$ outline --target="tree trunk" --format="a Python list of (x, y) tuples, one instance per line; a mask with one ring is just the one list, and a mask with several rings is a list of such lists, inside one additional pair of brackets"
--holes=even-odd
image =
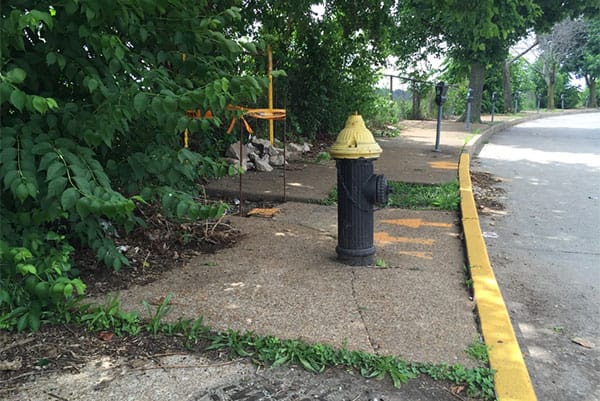
[(594, 77), (590, 77), (589, 80), (588, 84), (589, 92), (589, 107), (592, 108), (596, 108), (598, 107), (596, 91), (596, 81)]
[(422, 120), (421, 109), (421, 94), (416, 84), (414, 83), (413, 82), (412, 89), (412, 119), (415, 120)]
[(505, 113), (514, 111), (513, 110), (512, 93), (510, 75), (510, 62), (506, 60), (503, 64), (503, 69), (502, 73), (503, 81), (503, 86), (504, 108)]
[(547, 83), (548, 88), (547, 99), (547, 109), (550, 110), (554, 109), (555, 82), (556, 74), (556, 65), (553, 65), (549, 66), (549, 71)]
[[(472, 95), (473, 97), (471, 105), (471, 123), (481, 123), (481, 111), (482, 97), (485, 75), (485, 64), (475, 62), (471, 64), (469, 83), (469, 86), (472, 90)], [(458, 120), (461, 121), (466, 121), (466, 113)]]

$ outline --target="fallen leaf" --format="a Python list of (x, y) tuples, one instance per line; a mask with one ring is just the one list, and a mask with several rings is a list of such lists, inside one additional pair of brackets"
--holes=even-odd
[(98, 337), (103, 341), (108, 342), (112, 341), (113, 337), (114, 337), (114, 333), (107, 331), (103, 331), (99, 333)]
[(595, 347), (595, 345), (589, 341), (585, 339), (577, 337), (571, 339), (572, 342), (585, 348), (591, 349)]
[(455, 395), (457, 395), (464, 391), (465, 390), (465, 386), (463, 385), (452, 385), (450, 388), (451, 393)]
[(264, 217), (272, 217), (279, 213), (281, 209), (275, 208), (255, 208), (248, 212), (249, 217), (250, 216), (255, 215), (255, 216)]

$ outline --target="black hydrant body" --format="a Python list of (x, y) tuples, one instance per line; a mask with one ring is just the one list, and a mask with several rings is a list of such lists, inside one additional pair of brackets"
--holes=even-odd
[(375, 252), (374, 241), (374, 205), (387, 203), (389, 189), (385, 176), (373, 174), (374, 167), (373, 162), (381, 155), (381, 149), (359, 115), (354, 115), (349, 117), (345, 128), (338, 137), (330, 152), (336, 161), (337, 173), (338, 215), (338, 243), (336, 250), (339, 260), (349, 265), (356, 266), (363, 266), (372, 265)]

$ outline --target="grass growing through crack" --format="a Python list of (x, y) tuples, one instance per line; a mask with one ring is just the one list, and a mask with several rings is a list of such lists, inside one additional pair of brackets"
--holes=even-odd
[(485, 364), (489, 364), (489, 359), (488, 352), (491, 348), (480, 339), (478, 339), (471, 343), (468, 347), (465, 352), (472, 358)]
[(425, 209), (448, 210), (457, 210), (460, 203), (459, 184), (457, 180), (450, 182), (432, 185), (411, 183), (392, 181), (389, 183), (392, 189), (387, 206), (408, 209)]
[[(460, 203), (459, 184), (457, 180), (439, 184), (420, 184), (394, 181), (388, 182), (392, 190), (389, 196), (387, 206), (392, 207), (408, 209), (457, 210)], [(332, 205), (337, 204), (338, 196), (337, 187), (334, 186), (325, 199), (321, 200), (320, 204), (325, 205)]]
[[(163, 321), (171, 310), (171, 294), (163, 299), (162, 303), (156, 307), (144, 302), (149, 318), (143, 321), (135, 312), (123, 312), (117, 297), (112, 298), (104, 305), (98, 306), (88, 305), (82, 310), (83, 316), (75, 316), (74, 322), (83, 324), (93, 331), (110, 330), (118, 335), (124, 334), (135, 335), (145, 331), (154, 335), (183, 336), (187, 339), (186, 346), (191, 347), (201, 339), (210, 342), (206, 350), (216, 350), (228, 352), (231, 358), (243, 357), (251, 359), (254, 363), (274, 368), (279, 366), (293, 364), (301, 366), (311, 372), (320, 373), (331, 367), (346, 367), (368, 378), (382, 378), (388, 375), (396, 388), (424, 373), (436, 380), (445, 380), (465, 387), (470, 396), (479, 397), (486, 401), (494, 399), (493, 370), (484, 367), (468, 368), (461, 365), (454, 365), (406, 362), (393, 356), (382, 356), (359, 351), (348, 350), (345, 346), (339, 349), (323, 344), (310, 344), (297, 340), (286, 340), (271, 336), (262, 336), (249, 332), (243, 333), (232, 330), (213, 332), (203, 322), (202, 318), (194, 320), (179, 320), (175, 322), (167, 322)], [(477, 354), (483, 351), (478, 349)]]

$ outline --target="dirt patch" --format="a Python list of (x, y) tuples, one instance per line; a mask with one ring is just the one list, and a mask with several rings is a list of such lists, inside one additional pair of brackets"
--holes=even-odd
[(86, 294), (90, 297), (117, 290), (126, 289), (135, 284), (142, 285), (150, 283), (159, 278), (164, 272), (180, 266), (193, 257), (236, 245), (243, 237), (243, 233), (232, 225), (226, 216), (216, 222), (197, 221), (186, 223), (176, 222), (163, 216), (155, 206), (139, 210), (146, 222), (146, 227), (138, 227), (128, 234), (121, 232), (113, 237), (114, 242), (129, 260), (131, 266), (126, 266), (117, 272), (98, 261), (93, 251), (88, 248), (78, 249), (74, 254), (74, 264), (80, 272), (80, 276), (87, 286)]
[(502, 180), (486, 172), (471, 171), (471, 177), (474, 197), (477, 205), (479, 214), (484, 215), (488, 215), (505, 214), (505, 206), (500, 200), (504, 198), (505, 194), (505, 190), (498, 186), (502, 181)]

